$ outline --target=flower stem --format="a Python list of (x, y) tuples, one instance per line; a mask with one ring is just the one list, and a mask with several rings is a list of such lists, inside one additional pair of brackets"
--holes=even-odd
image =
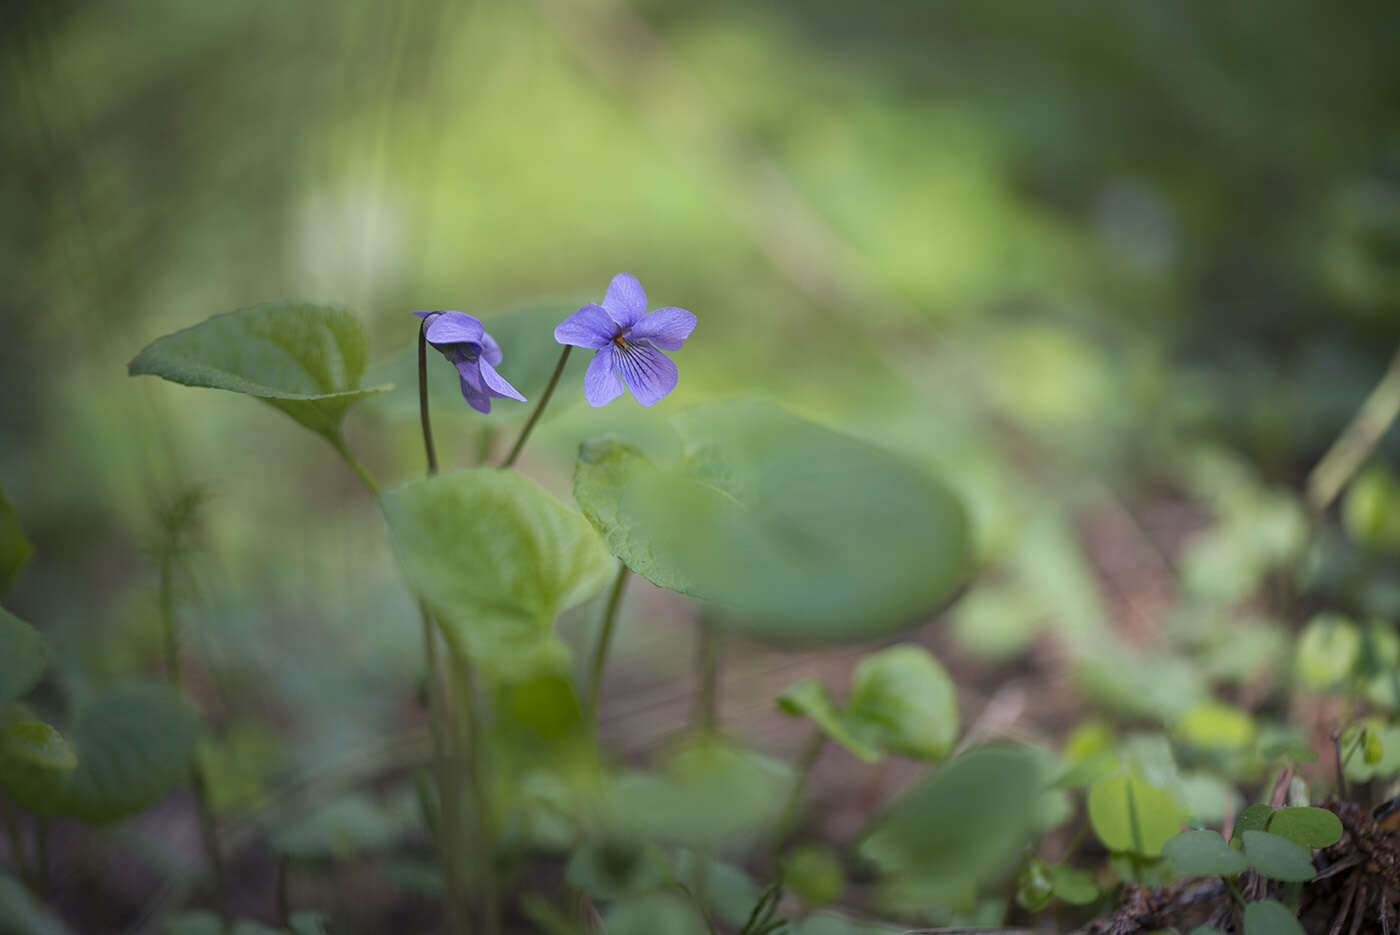
[(529, 419), (525, 425), (511, 450), (500, 466), (507, 469), (512, 466), (551, 398), (564, 369), (572, 348), (572, 345), (564, 345), (563, 351), (546, 387)]
[(461, 850), (459, 846), (461, 831), (460, 803), (444, 738), (445, 716), (433, 618), (420, 600), (419, 606), (422, 628), (425, 663), (425, 684), (429, 706), (429, 719), (433, 764), (438, 796), (438, 808), (434, 839), (448, 886), (445, 900), (449, 931), (456, 933), (465, 932), (465, 914), (457, 899), (458, 879), (461, 872)]
[(609, 594), (604, 615), (592, 659), (587, 698), (587, 714), (592, 725), (596, 730), (603, 673), (623, 592), (629, 576), (629, 568), (624, 564), (620, 564), (619, 570)]
[(418, 382), (421, 425), (427, 462), (427, 474), (432, 475), (437, 473), (438, 467), (430, 419), (427, 374), (427, 346), (426, 331), (427, 323), (425, 319), (420, 326), (417, 349), (418, 365)]
[[(212, 878), (217, 913), (226, 931), (230, 923), (223, 863), (218, 841), (217, 821), (210, 801), (207, 779), (197, 755), (190, 759), (190, 779), (195, 801), (202, 844), (209, 872)], [(159, 572), (159, 611), (164, 640), (168, 678), (175, 687), (183, 691), (183, 676), (179, 656), (179, 639), (173, 611), (174, 602), (173, 563), (176, 546), (172, 530), (171, 540), (162, 544)], [(38, 879), (42, 882), (45, 875), (41, 866)]]
[(451, 656), (462, 719), (462, 739), (467, 747), (468, 775), (477, 813), (480, 862), (478, 867), (484, 935), (498, 935), (501, 929), (499, 897), (494, 863), (496, 832), (486, 775), (485, 739), (478, 713), (474, 673), (470, 662), (462, 652), (454, 651)]

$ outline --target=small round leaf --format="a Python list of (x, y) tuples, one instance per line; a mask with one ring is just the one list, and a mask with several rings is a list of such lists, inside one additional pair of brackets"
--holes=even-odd
[(1263, 900), (1247, 903), (1244, 915), (1244, 935), (1307, 935), (1294, 914), (1282, 904), (1274, 900)]
[(858, 725), (863, 735), (891, 752), (932, 760), (944, 758), (956, 741), (959, 731), (959, 712), (955, 685), (944, 667), (922, 646), (903, 644), (879, 651), (863, 659), (854, 671), (852, 691), (845, 712), (848, 720)]
[(1217, 876), (1232, 876), (1245, 870), (1248, 864), (1243, 854), (1229, 845), (1219, 833), (1205, 830), (1193, 830), (1181, 833), (1166, 842), (1163, 848), (1163, 855), (1184, 875)]
[(1245, 855), (1251, 866), (1263, 875), (1283, 882), (1303, 882), (1312, 879), (1316, 873), (1310, 853), (1286, 838), (1269, 832), (1257, 831), (1247, 831), (1242, 834)]
[(1128, 852), (1145, 857), (1154, 857), (1160, 854), (1165, 843), (1179, 832), (1188, 815), (1185, 809), (1171, 796), (1131, 774), (1122, 774), (1100, 780), (1091, 787), (1088, 797), (1088, 811), (1092, 827), (1102, 842), (1112, 851)]
[(1268, 831), (1285, 838), (1304, 848), (1322, 848), (1330, 846), (1340, 840), (1344, 828), (1336, 814), (1327, 809), (1315, 807), (1290, 807), (1277, 810), (1268, 826)]

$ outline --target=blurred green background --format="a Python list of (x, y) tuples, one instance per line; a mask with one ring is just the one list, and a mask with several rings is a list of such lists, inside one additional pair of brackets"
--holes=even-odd
[[(551, 325), (629, 270), (645, 284), (652, 304), (688, 307), (700, 323), (678, 360), (681, 387), (653, 411), (625, 399), (591, 412), (573, 376), (527, 451), (524, 468), (564, 498), (577, 442), (613, 427), (642, 426), (707, 397), (749, 392), (922, 459), (968, 499), (983, 560), (1041, 548), (1034, 571), (1071, 627), (1096, 627), (1072, 511), (1107, 490), (1130, 505), (1184, 484), (1182, 462), (1201, 450), (1225, 451), (1264, 485), (1296, 486), (1378, 378), (1400, 337), (1399, 7), (1392, 2), (1088, 3), (613, 2), (208, 4), (18, 2), (4, 32), (0, 279), (0, 480), (37, 549), (7, 603), (51, 638), (64, 684), (74, 694), (119, 674), (159, 668), (150, 546), (161, 507), (194, 486), (207, 493), (180, 600), (196, 693), (222, 738), (238, 737), (248, 802), (293, 766), (320, 763), (403, 724), (418, 660), (412, 608), (389, 559), (376, 509), (326, 445), (252, 400), (125, 376), (125, 365), (149, 340), (222, 311), (287, 297), (344, 302), (368, 324), (376, 368), (399, 389), (351, 415), (350, 442), (385, 483), (421, 472), (411, 357), (418, 309), (455, 308), (485, 317), (530, 304), (541, 325), (505, 348), (502, 372), (526, 389), (552, 355)], [(456, 398), (450, 369), (434, 359), (440, 455), (459, 465), (509, 438), (528, 409), (504, 400), (483, 420)], [(663, 673), (689, 664), (624, 631), (623, 658)]]

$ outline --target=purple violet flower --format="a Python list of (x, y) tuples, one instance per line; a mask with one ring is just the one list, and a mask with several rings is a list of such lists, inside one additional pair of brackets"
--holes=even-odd
[(585, 396), (591, 406), (601, 407), (622, 394), (626, 386), (641, 405), (652, 406), (674, 389), (678, 380), (677, 366), (662, 350), (678, 351), (694, 329), (697, 320), (691, 312), (678, 307), (662, 307), (648, 313), (646, 295), (639, 281), (630, 273), (620, 273), (612, 279), (602, 303), (585, 305), (555, 328), (556, 342), (596, 350), (585, 374)]
[(457, 311), (419, 311), (412, 314), (425, 319), (425, 335), (428, 343), (441, 352), (456, 368), (459, 374), (462, 395), (473, 408), (483, 413), (489, 413), (491, 398), (512, 398), (523, 402), (527, 399), (494, 369), (504, 357), (499, 347), (476, 317)]

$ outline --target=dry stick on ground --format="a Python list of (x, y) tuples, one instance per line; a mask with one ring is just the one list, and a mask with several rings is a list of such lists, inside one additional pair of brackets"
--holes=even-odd
[(1319, 462), (1308, 477), (1308, 506), (1316, 515), (1324, 512), (1371, 453), (1400, 413), (1400, 348), (1398, 348), (1384, 375), (1361, 406), (1353, 420)]

